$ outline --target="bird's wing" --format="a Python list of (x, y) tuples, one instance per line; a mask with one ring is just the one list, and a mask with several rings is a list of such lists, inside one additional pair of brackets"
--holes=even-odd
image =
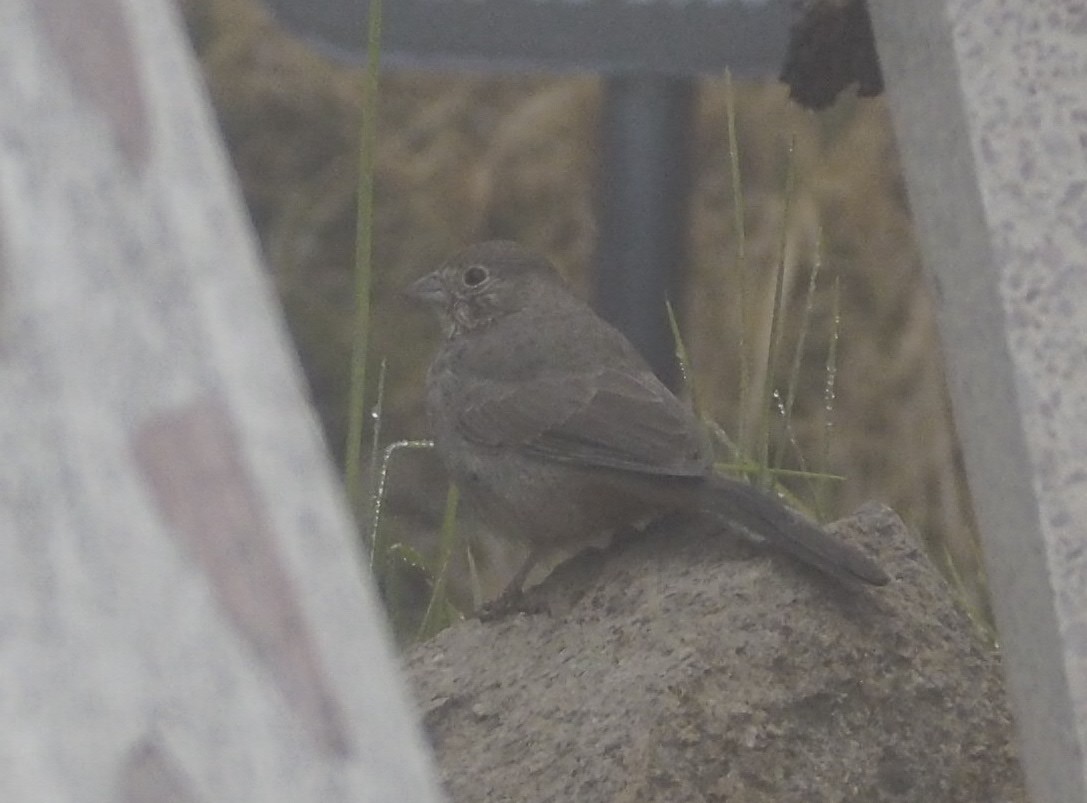
[(703, 430), (692, 414), (650, 372), (635, 373), (606, 368), (595, 371), (542, 377), (514, 383), (489, 380), (476, 382), (458, 419), (462, 435), (481, 445), (519, 449), (523, 452), (560, 461), (662, 476), (704, 476), (710, 464), (710, 451)]

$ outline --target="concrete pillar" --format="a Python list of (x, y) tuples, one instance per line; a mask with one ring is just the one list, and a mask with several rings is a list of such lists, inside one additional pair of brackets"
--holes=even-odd
[(1037, 803), (1085, 801), (1084, 745), (1087, 738), (1087, 6), (1067, 0), (869, 0), (921, 247), (937, 294), (955, 412), (980, 525), (1010, 691), (1015, 705), (1029, 787)]

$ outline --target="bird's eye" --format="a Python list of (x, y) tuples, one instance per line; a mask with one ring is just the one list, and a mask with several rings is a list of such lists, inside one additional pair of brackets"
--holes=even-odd
[(472, 265), (465, 270), (463, 274), (463, 280), (464, 284), (470, 287), (474, 287), (479, 285), (485, 281), (488, 277), (488, 272), (482, 265)]

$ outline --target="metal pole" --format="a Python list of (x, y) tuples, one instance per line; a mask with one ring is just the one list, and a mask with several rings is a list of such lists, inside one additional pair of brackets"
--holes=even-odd
[(694, 79), (642, 74), (607, 78), (601, 128), (600, 230), (594, 292), (597, 311), (626, 334), (664, 381), (673, 386), (678, 374), (665, 302), (678, 300), (686, 234), (687, 206), (691, 177), (690, 138), (696, 86)]

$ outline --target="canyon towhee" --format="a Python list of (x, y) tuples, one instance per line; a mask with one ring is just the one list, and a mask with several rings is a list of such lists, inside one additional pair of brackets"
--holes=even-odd
[(427, 374), (426, 406), (436, 446), (456, 484), (485, 521), (509, 536), (525, 539), (530, 547), (526, 560), (503, 593), (503, 599), (518, 594), (533, 564), (552, 547), (578, 547), (600, 534), (678, 509), (711, 516), (727, 525), (739, 525), (829, 575), (881, 586), (889, 577), (859, 549), (843, 543), (783, 505), (774, 495), (713, 472), (710, 438), (692, 411), (661, 383), (626, 338), (571, 293), (550, 263), (511, 242), (488, 242), (467, 249), (409, 287), (409, 294), (436, 308), (445, 338)]

